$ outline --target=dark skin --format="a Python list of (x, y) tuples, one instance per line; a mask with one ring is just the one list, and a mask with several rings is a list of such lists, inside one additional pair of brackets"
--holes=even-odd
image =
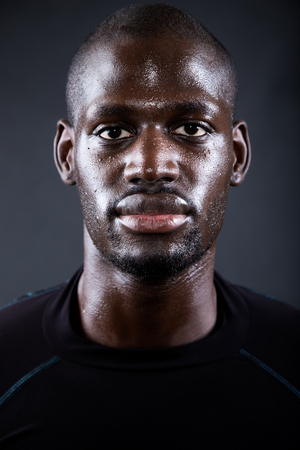
[(223, 81), (221, 71), (216, 70), (216, 57), (210, 49), (190, 41), (175, 43), (172, 37), (163, 36), (144, 42), (133, 40), (112, 43), (94, 51), (90, 57), (91, 67), (85, 78), (86, 93), (84, 100), (78, 104), (77, 116), (73, 127), (65, 120), (59, 121), (55, 144), (55, 160), (62, 179), (67, 185), (77, 184), (84, 216), (84, 270), (78, 285), (78, 330), (89, 339), (107, 346), (127, 348), (155, 348), (181, 345), (203, 338), (213, 332), (217, 317), (217, 304), (213, 278), (216, 242), (224, 217), (229, 185), (238, 185), (243, 181), (250, 162), (250, 148), (246, 124), (242, 120), (233, 124), (231, 107), (221, 89)]

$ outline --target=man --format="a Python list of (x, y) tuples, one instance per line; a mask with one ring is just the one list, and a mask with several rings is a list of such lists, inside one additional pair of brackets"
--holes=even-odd
[(84, 265), (68, 283), (21, 299), (3, 310), (1, 321), (2, 378), (0, 400), (1, 448), (113, 449), (194, 448), (216, 449), (299, 448), (299, 312), (285, 305), (231, 284), (214, 273), (216, 242), (224, 217), (229, 186), (237, 186), (243, 181), (250, 162), (250, 146), (245, 121), (233, 121), (237, 84), (233, 62), (224, 47), (194, 19), (173, 7), (154, 4), (126, 8), (112, 15), (84, 41), (72, 61), (67, 84), (68, 120), (59, 120), (54, 146), (56, 164), (63, 181), (78, 188), (84, 219)]

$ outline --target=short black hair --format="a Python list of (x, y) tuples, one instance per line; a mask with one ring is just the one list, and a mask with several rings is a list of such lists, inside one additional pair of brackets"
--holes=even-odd
[(221, 68), (224, 80), (221, 89), (231, 107), (232, 115), (234, 114), (238, 87), (238, 83), (236, 69), (231, 56), (224, 46), (196, 19), (189, 14), (173, 6), (156, 3), (151, 4), (139, 4), (126, 7), (117, 11), (100, 24), (82, 43), (74, 55), (70, 67), (67, 80), (66, 97), (69, 122), (74, 125), (79, 102), (84, 95), (83, 81), (89, 68), (89, 56), (99, 45), (113, 42), (119, 39), (135, 39), (146, 40), (153, 37), (168, 35), (177, 40), (192, 40), (208, 46), (214, 53), (218, 68)]

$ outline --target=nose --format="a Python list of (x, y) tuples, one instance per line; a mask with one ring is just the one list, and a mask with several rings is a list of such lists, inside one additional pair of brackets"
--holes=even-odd
[(177, 180), (179, 176), (178, 158), (178, 154), (173, 143), (165, 136), (158, 132), (148, 132), (138, 137), (129, 150), (126, 157), (126, 165), (124, 171), (124, 176), (127, 182), (135, 183), (136, 184), (142, 181), (153, 183), (157, 181), (161, 181), (172, 182)]

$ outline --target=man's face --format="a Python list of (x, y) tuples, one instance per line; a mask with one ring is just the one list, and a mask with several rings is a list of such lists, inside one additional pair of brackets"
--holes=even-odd
[(109, 260), (123, 270), (141, 276), (166, 276), (175, 274), (197, 261), (214, 243), (220, 231), (224, 216), (229, 185), (234, 162), (230, 105), (221, 95), (222, 78), (208, 51), (190, 41), (177, 43), (171, 38), (167, 37), (146, 42), (130, 40), (107, 45), (93, 52), (88, 76), (84, 81), (86, 97), (83, 107), (79, 110), (75, 130), (75, 175), (83, 211), (85, 225), (96, 248)]

